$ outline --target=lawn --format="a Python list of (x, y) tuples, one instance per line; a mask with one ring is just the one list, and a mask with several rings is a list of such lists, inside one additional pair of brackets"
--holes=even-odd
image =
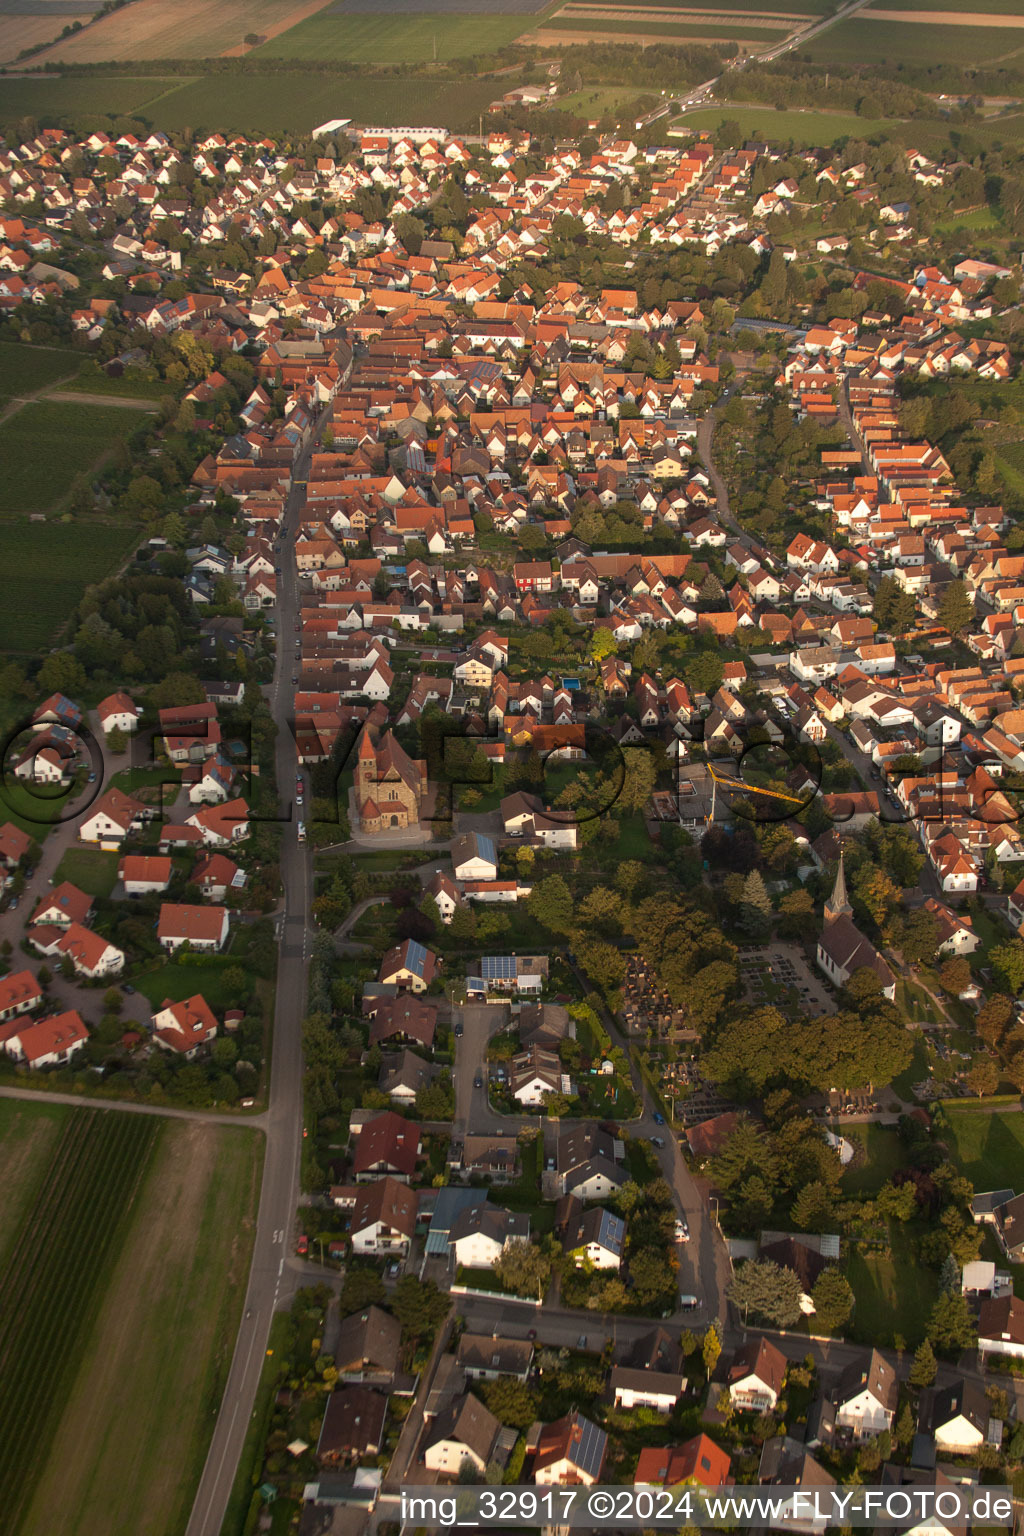
[(337, 12), (331, 8), (301, 22), (252, 52), (254, 57), (271, 56), (276, 58), (329, 60), (373, 64), (444, 62), (494, 51), (510, 43), (537, 21), (533, 16), (483, 13), (477, 14), (389, 14), (385, 8), (375, 13)]
[[(263, 1137), (246, 1130), (166, 1121), (140, 1190), (81, 1366), (69, 1392), (20, 1536), (109, 1536), (114, 1531), (176, 1536), (185, 1528), (229, 1366), (248, 1277), (262, 1164)], [(109, 1114), (105, 1118), (147, 1121), (143, 1117)]]
[(950, 1127), (951, 1150), (964, 1173), (979, 1192), (1000, 1188), (1012, 1188), (1016, 1191), (1024, 1190), (1024, 1114), (1018, 1109), (1011, 1108), (989, 1113), (970, 1109), (963, 1105), (947, 1103), (943, 1108)]
[(45, 348), (10, 342), (0, 342), (0, 393), (8, 397), (29, 394), (74, 375), (81, 365), (81, 354), (66, 348)]
[(57, 510), (71, 489), (77, 475), (90, 472), (116, 443), (128, 436), (144, 418), (129, 408), (49, 401), (31, 401), (0, 427), (0, 458), (5, 471), (0, 483), (0, 515), (20, 515)]
[(70, 846), (63, 855), (55, 873), (55, 882), (69, 881), (92, 897), (108, 897), (116, 883), (119, 853)]
[(115, 572), (135, 542), (138, 534), (128, 528), (104, 524), (88, 525), (82, 523), (40, 524), (11, 522), (0, 525), (3, 560), (0, 581), (0, 651), (37, 655), (55, 642), (87, 585)]
[(923, 1337), (926, 1322), (938, 1295), (937, 1273), (918, 1262), (914, 1249), (916, 1233), (892, 1221), (889, 1228), (892, 1251), (890, 1256), (865, 1255), (852, 1246), (846, 1275), (855, 1294), (856, 1306), (849, 1333), (854, 1340), (867, 1344), (890, 1344), (899, 1333), (910, 1348), (915, 1347)]
[(936, 232), (945, 233), (962, 229), (974, 233), (1002, 228), (1001, 219), (990, 206), (959, 213), (954, 212), (935, 222)]
[(874, 1196), (899, 1168), (907, 1165), (904, 1149), (895, 1130), (872, 1123), (842, 1126), (841, 1133), (847, 1141), (863, 1149), (866, 1155), (864, 1160), (859, 1159), (843, 1175), (843, 1192), (851, 1197)]
[(232, 988), (224, 982), (224, 971), (239, 963), (228, 954), (205, 960), (188, 960), (178, 963), (167, 961), (152, 970), (131, 978), (133, 986), (156, 1008), (168, 999), (176, 1003), (200, 992), (216, 1013), (231, 1007), (244, 1005), (245, 999), (237, 996)]
[[(88, 1343), (103, 1290), (123, 1245), (131, 1209), (162, 1128), (152, 1117), (83, 1109), (73, 1111), (62, 1123), (48, 1168), (19, 1224), (0, 1282), (5, 1305), (0, 1316), (0, 1353), (5, 1387), (0, 1402), (0, 1497), (7, 1536), (19, 1531), (29, 1502), (38, 1493), (40, 1469), (54, 1445), (54, 1433)], [(45, 1511), (50, 1534), (54, 1532), (61, 1508), (78, 1536), (81, 1510), (74, 1502), (51, 1498)], [(110, 1408), (122, 1413), (121, 1391), (111, 1393)], [(96, 1400), (88, 1408), (96, 1414)]]

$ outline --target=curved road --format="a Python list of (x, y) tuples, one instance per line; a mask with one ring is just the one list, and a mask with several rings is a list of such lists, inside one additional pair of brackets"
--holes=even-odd
[(277, 977), (268, 1109), (262, 1118), (266, 1131), (265, 1160), (251, 1269), (243, 1317), (213, 1436), (187, 1528), (187, 1536), (219, 1536), (255, 1402), (275, 1307), (290, 1291), (284, 1266), (293, 1249), (295, 1214), (299, 1200), (303, 1110), (302, 1027), (306, 996), (312, 878), (308, 846), (297, 843), (293, 795), (298, 764), (291, 725), (292, 695), (289, 680), (293, 663), (292, 641), (300, 604), (291, 542), (302, 508), (315, 437), (293, 466), (293, 481), (302, 482), (290, 492), (285, 511), (282, 567), (278, 585), (278, 648), (270, 704), (278, 728), (275, 763), (279, 793), (286, 810), (280, 858), (284, 903)]

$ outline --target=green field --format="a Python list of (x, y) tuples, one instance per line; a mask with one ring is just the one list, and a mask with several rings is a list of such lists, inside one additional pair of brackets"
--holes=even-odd
[(107, 76), (89, 74), (78, 76), (5, 78), (0, 103), (0, 125), (14, 124), (25, 115), (45, 116), (102, 114), (125, 115), (136, 111), (144, 104), (168, 89), (182, 84), (182, 77), (132, 76), (116, 74)]
[(941, 64), (954, 60), (961, 64), (1000, 63), (1024, 48), (1024, 31), (1008, 28), (949, 26), (920, 23), (906, 23), (854, 17), (837, 23), (800, 48), (800, 55), (816, 62), (867, 65), (886, 63)]
[[(398, 126), (410, 120), (463, 131), (474, 130), (496, 92), (495, 82), (468, 77), (446, 80), (360, 77), (298, 70), (281, 72), (230, 74), (188, 78), (158, 98), (143, 115), (148, 124), (170, 133), (184, 129), (264, 132), (305, 133), (320, 122), (336, 116), (349, 116), (359, 122)], [(47, 110), (44, 101), (48, 85), (39, 84), (40, 100), (26, 93), (24, 111), (39, 116)], [(102, 112), (102, 77), (94, 77), (95, 111)]]
[(372, 64), (444, 62), (502, 48), (539, 22), (539, 16), (505, 14), (342, 14), (326, 11), (305, 20), (253, 51), (249, 57), (332, 60)]
[(45, 1179), (24, 1216), (0, 1282), (4, 1303), (0, 1319), (0, 1362), (5, 1386), (0, 1405), (0, 1497), (8, 1536), (17, 1531), (53, 1434), (64, 1398), (73, 1380), (94, 1319), (102, 1285), (120, 1247), (136, 1191), (153, 1152), (159, 1129), (155, 1119), (86, 1109), (73, 1111), (64, 1122)]
[(105, 852), (100, 850), (70, 846), (63, 855), (55, 873), (55, 881), (69, 881), (87, 894), (96, 897), (108, 897), (116, 883), (119, 855), (115, 852)]
[(893, 126), (893, 120), (861, 118), (852, 113), (826, 113), (815, 110), (778, 112), (767, 108), (730, 107), (692, 111), (675, 120), (674, 126), (690, 129), (715, 131), (724, 121), (738, 122), (744, 136), (784, 142), (790, 139), (806, 145), (824, 145), (845, 137), (865, 137), (872, 134), (888, 132)]
[[(119, 1252), (110, 1251), (100, 1303), (88, 1309), (90, 1328), (73, 1377), (52, 1393), (56, 1422), (40, 1446), (41, 1469), (18, 1536), (110, 1536), (114, 1532), (145, 1532), (149, 1536), (179, 1536), (185, 1527), (231, 1358), (250, 1263), (263, 1140), (251, 1131), (96, 1111), (105, 1123), (135, 1122), (134, 1136), (152, 1141), (133, 1206), (119, 1229)], [(39, 1378), (55, 1387), (67, 1350), (67, 1314), (51, 1313), (60, 1338)], [(76, 1263), (65, 1265), (71, 1285), (76, 1284)]]
[(144, 417), (122, 407), (33, 400), (0, 426), (0, 462), (5, 466), (0, 482), (0, 515), (18, 515), (55, 510), (70, 491), (78, 473), (90, 471), (117, 442), (129, 435)]
[(0, 544), (3, 550), (0, 579), (0, 652), (37, 654), (52, 644), (87, 585), (112, 573), (128, 553), (137, 536), (130, 529), (108, 525), (87, 526), (79, 523), (36, 524), (24, 522), (0, 524)]
[(943, 1106), (951, 1129), (951, 1148), (964, 1173), (973, 1182), (976, 1192), (1000, 1188), (1012, 1188), (1018, 1192), (1024, 1189), (1024, 1113), (1011, 1107), (1004, 1111), (989, 1113), (978, 1112), (952, 1103)]
[(175, 386), (163, 379), (148, 379), (138, 371), (130, 370), (120, 377), (111, 377), (101, 370), (85, 367), (80, 375), (61, 386), (61, 390), (73, 393), (118, 396), (124, 398), (136, 398), (142, 401), (151, 401), (175, 394)]
[(49, 348), (30, 346), (13, 342), (0, 342), (0, 395), (8, 399), (15, 396), (30, 394), (62, 379), (66, 379), (76, 374), (81, 365), (81, 354), (65, 348)]
[(1000, 219), (995, 211), (988, 207), (958, 213), (954, 212), (935, 222), (935, 230), (944, 233), (962, 229), (973, 233), (986, 232), (1002, 228)]
[(3, 1099), (0, 1103), (0, 1156), (6, 1174), (0, 1186), (0, 1271), (7, 1262), (21, 1224), (45, 1179), (53, 1158), (53, 1151), (70, 1110), (62, 1105)]

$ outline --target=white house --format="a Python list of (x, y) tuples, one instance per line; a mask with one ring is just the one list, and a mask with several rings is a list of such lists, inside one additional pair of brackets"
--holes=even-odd
[(106, 736), (116, 729), (126, 733), (134, 732), (138, 726), (139, 710), (128, 695), (122, 692), (116, 692), (101, 701), (97, 707), (97, 716)]
[(451, 851), (453, 871), (456, 879), (496, 881), (498, 870), (498, 857), (495, 843), (492, 837), (470, 831), (454, 838)]
[(166, 890), (170, 882), (173, 868), (170, 856), (154, 855), (126, 855), (119, 861), (118, 874), (126, 895), (133, 896), (149, 894)]
[(415, 1232), (418, 1197), (407, 1185), (391, 1177), (386, 1177), (359, 1188), (355, 1198), (350, 1229), (353, 1252), (362, 1256), (403, 1255), (407, 1253)]
[(27, 1023), (4, 1042), (4, 1048), (13, 1059), (24, 1062), (32, 1068), (66, 1064), (85, 1044), (88, 1037), (87, 1027), (75, 1009), (32, 1023)]
[(80, 841), (99, 844), (102, 849), (116, 850), (128, 835), (141, 822), (146, 808), (139, 802), (115, 787), (111, 787), (101, 797), (80, 825), (78, 834)]
[(467, 1462), (479, 1475), (485, 1473), (501, 1431), (500, 1421), (470, 1392), (457, 1399), (437, 1417), (431, 1426), (428, 1442), (423, 1454), (424, 1465), (431, 1471), (449, 1477), (457, 1477)]
[(565, 1251), (579, 1268), (588, 1264), (597, 1268), (618, 1270), (621, 1266), (624, 1250), (626, 1222), (606, 1209), (596, 1207), (580, 1214), (571, 1220), (564, 1238)]
[(157, 931), (160, 944), (172, 954), (187, 942), (194, 951), (220, 952), (229, 932), (229, 910), (221, 906), (203, 906), (165, 902), (161, 904)]
[(166, 1050), (182, 1055), (189, 1059), (194, 1058), (202, 1045), (212, 1042), (217, 1032), (217, 1019), (203, 996), (196, 994), (189, 998), (176, 1003), (166, 1000), (162, 1008), (151, 1016), (155, 1042)]
[(877, 1350), (873, 1349), (865, 1365), (855, 1363), (844, 1372), (837, 1391), (835, 1425), (837, 1429), (849, 1431), (856, 1440), (872, 1437), (892, 1427), (898, 1396), (898, 1382), (894, 1369)]
[(529, 1216), (524, 1213), (515, 1213), (483, 1202), (460, 1212), (452, 1225), (449, 1240), (450, 1251), (454, 1253), (456, 1265), (466, 1268), (493, 1268), (509, 1243), (515, 1239), (529, 1240)]

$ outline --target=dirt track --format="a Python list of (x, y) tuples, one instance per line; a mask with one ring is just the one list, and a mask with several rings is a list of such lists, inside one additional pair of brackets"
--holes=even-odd
[(878, 8), (868, 8), (859, 13), (859, 20), (878, 20), (953, 26), (969, 26), (987, 28), (1007, 28), (1024, 29), (1024, 17), (1006, 14), (941, 11), (895, 11)]

